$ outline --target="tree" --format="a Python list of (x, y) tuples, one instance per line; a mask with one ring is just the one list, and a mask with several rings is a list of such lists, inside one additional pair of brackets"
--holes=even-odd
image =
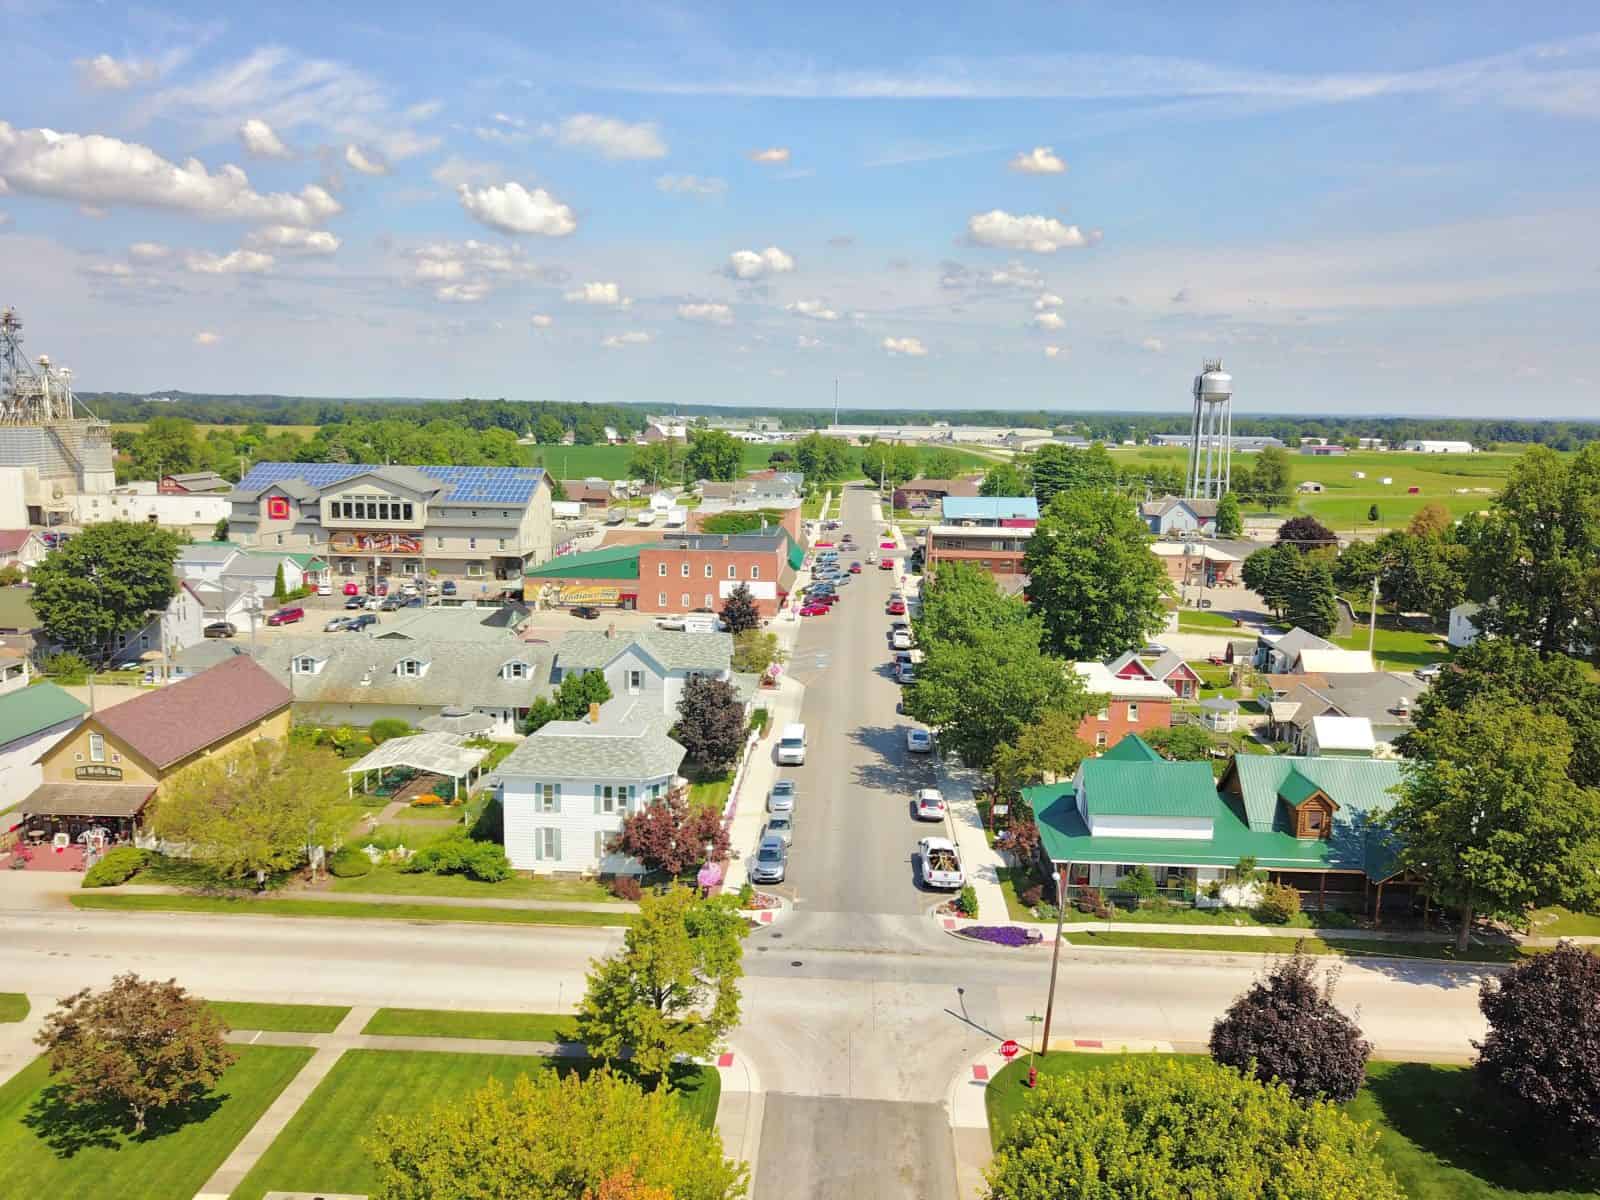
[(523, 733), (531, 735), (553, 720), (561, 719), (559, 710), (555, 702), (544, 696), (534, 697), (529, 709), (528, 714), (523, 723)]
[(1296, 584), (1288, 597), (1287, 617), (1291, 624), (1299, 627), (1319, 637), (1327, 637), (1337, 628), (1339, 612), (1334, 595), (1334, 585), (1330, 563), (1321, 557), (1305, 561)]
[(723, 481), (734, 481), (743, 471), (743, 445), (729, 433), (721, 430), (704, 429), (691, 432), (685, 463), (687, 478)]
[(1381, 513), (1378, 505), (1374, 503), (1369, 508), (1367, 516), (1367, 520), (1371, 523), (1376, 524), (1381, 520)]
[(894, 486), (908, 482), (923, 473), (921, 455), (916, 447), (886, 442), (873, 441), (861, 450), (859, 458), (862, 473), (874, 484), (881, 482), (887, 485)]
[(1041, 509), (1046, 508), (1055, 495), (1061, 492), (1077, 490), (1108, 491), (1117, 485), (1117, 472), (1115, 464), (1104, 446), (1098, 442), (1085, 449), (1050, 443), (1040, 446), (1033, 456), (1032, 477), (1034, 493)]
[(1382, 574), (1383, 556), (1375, 542), (1356, 540), (1341, 549), (1333, 564), (1333, 579), (1338, 590), (1344, 593), (1369, 594), (1373, 578)]
[(644, 894), (637, 917), (625, 933), (623, 948), (608, 959), (594, 961), (576, 1021), (578, 1038), (595, 1058), (614, 1063), (630, 1050), (632, 1067), (645, 1077), (665, 1081), (679, 1057), (704, 1058), (738, 1022), (742, 971), (742, 940), (748, 930), (732, 895), (701, 900), (691, 888), (675, 887), (662, 894)]
[(1224, 494), (1218, 502), (1215, 520), (1216, 534), (1221, 537), (1237, 537), (1242, 533), (1243, 527), (1242, 516), (1237, 496), (1231, 491)]
[(228, 518), (224, 517), (217, 521), (213, 531), (213, 540), (218, 541), (224, 541), (228, 540), (230, 527)]
[(980, 495), (988, 497), (1024, 497), (1032, 494), (1032, 485), (1025, 471), (1013, 463), (999, 463), (990, 467), (980, 485)]
[(918, 636), (925, 647), (938, 642), (970, 642), (980, 634), (1023, 624), (1031, 619), (1026, 604), (1020, 599), (1002, 594), (993, 575), (977, 565), (960, 562), (940, 563), (936, 570), (925, 577), (922, 593), (922, 612), (917, 624)]
[(794, 455), (787, 450), (779, 449), (768, 455), (768, 466), (774, 468), (782, 468), (786, 467), (794, 462)]
[(781, 664), (787, 657), (779, 645), (777, 634), (770, 632), (751, 629), (734, 635), (731, 668), (736, 672), (748, 674), (763, 674), (774, 664)]
[(1572, 736), (1560, 720), (1525, 707), (1479, 699), (1462, 709), (1437, 713), (1427, 730), (1414, 729), (1407, 739), (1410, 753), (1388, 822), (1400, 846), (1400, 865), (1422, 875), (1435, 900), (1459, 912), (1458, 949), (1466, 950), (1474, 919), (1479, 913), (1519, 921), (1530, 907), (1556, 903), (1581, 907), (1595, 899), (1600, 888), (1600, 791), (1573, 786), (1568, 773), (1572, 750)]
[(283, 562), (280, 560), (276, 568), (273, 594), (274, 600), (281, 604), (285, 599), (288, 593)]
[(30, 602), (48, 638), (97, 662), (117, 635), (143, 627), (151, 613), (165, 610), (177, 589), (172, 567), (183, 540), (179, 534), (141, 522), (108, 522), (89, 526), (63, 546), (51, 551), (32, 571), (33, 594)]
[(655, 485), (681, 481), (683, 476), (684, 454), (683, 443), (677, 439), (667, 438), (660, 441), (648, 443), (634, 447), (629, 457), (627, 471), (631, 477), (644, 480)]
[(592, 670), (576, 674), (565, 675), (557, 689), (554, 703), (555, 711), (551, 718), (571, 721), (584, 719), (588, 716), (592, 705), (605, 705), (612, 697), (612, 690), (602, 671)]
[(1239, 1200), (1403, 1200), (1404, 1194), (1375, 1151), (1378, 1134), (1326, 1101), (1300, 1104), (1283, 1085), (1261, 1083), (1215, 1063), (1133, 1056), (1090, 1072), (1041, 1077), (1037, 1089), (1001, 1139), (986, 1174), (990, 1200), (1048, 1200), (1068, 1196), (1106, 1200), (1115, 1197), (1212, 1197)]
[(728, 632), (735, 635), (760, 628), (762, 617), (748, 583), (739, 583), (728, 595), (719, 615), (722, 622)]
[(702, 805), (690, 805), (682, 795), (655, 800), (625, 817), (621, 831), (610, 844), (610, 850), (628, 855), (652, 871), (662, 871), (676, 878), (709, 860), (718, 861), (727, 854), (729, 835), (718, 808)]
[(953, 479), (961, 472), (962, 459), (956, 452), (946, 449), (925, 450), (921, 456), (921, 474), (925, 477), (937, 479)]
[(97, 993), (87, 988), (61, 1000), (34, 1039), (48, 1054), (51, 1077), (61, 1077), (67, 1103), (76, 1106), (117, 1105), (131, 1117), (134, 1135), (144, 1133), (150, 1114), (189, 1103), (203, 1096), (237, 1058), (225, 1045), (226, 1026), (205, 1003), (171, 981), (144, 980), (132, 972), (116, 975), (108, 989)]
[(719, 1135), (694, 1119), (675, 1096), (663, 1090), (647, 1092), (630, 1080), (606, 1070), (586, 1076), (544, 1070), (518, 1076), (508, 1089), (493, 1079), (469, 1096), (397, 1116), (383, 1116), (363, 1146), (377, 1168), (375, 1200), (498, 1200), (510, 1196), (536, 1196), (544, 1200), (734, 1200), (747, 1194), (748, 1167), (725, 1158)]
[(1376, 542), (1376, 551), (1381, 561), (1380, 596), (1383, 601), (1401, 612), (1427, 612), (1437, 623), (1447, 621), (1449, 611), (1465, 597), (1465, 548), (1453, 540), (1447, 530), (1444, 536), (1421, 535), (1408, 532), (1390, 532)]
[(158, 480), (163, 475), (192, 471), (202, 467), (202, 448), (196, 437), (194, 422), (170, 416), (159, 416), (150, 419), (135, 437), (130, 451), (131, 465), (135, 477)]
[(562, 442), (566, 431), (561, 421), (552, 414), (547, 413), (541, 415), (534, 424), (534, 434), (536, 442), (543, 445), (557, 445)]
[(205, 759), (173, 776), (156, 802), (152, 828), (162, 839), (187, 846), (194, 858), (228, 879), (291, 870), (306, 860), (308, 848), (341, 833), (335, 822), (335, 808), (346, 800), (339, 790), (342, 779), (339, 761), (331, 751), (297, 742), (258, 740), (223, 755)]
[(1337, 547), (1337, 535), (1311, 515), (1301, 515), (1282, 522), (1277, 534), (1277, 545), (1291, 545), (1303, 553)]
[(1281, 617), (1287, 613), (1294, 599), (1303, 590), (1307, 559), (1293, 546), (1283, 545), (1273, 548), (1272, 556), (1267, 562), (1268, 572), (1261, 594), (1274, 613)]
[(1200, 725), (1186, 724), (1142, 731), (1139, 736), (1153, 749), (1171, 761), (1210, 761), (1212, 750), (1216, 744), (1208, 731)]
[(1435, 538), (1443, 536), (1452, 526), (1453, 519), (1448, 509), (1438, 501), (1428, 501), (1413, 516), (1407, 527), (1407, 533), (1414, 537)]
[(715, 771), (729, 767), (737, 758), (745, 743), (746, 725), (744, 706), (730, 681), (701, 676), (686, 680), (678, 705), (679, 720), (672, 735), (684, 748), (690, 758), (701, 770)]
[(1571, 653), (1576, 646), (1600, 647), (1600, 444), (1590, 443), (1568, 459), (1545, 447), (1533, 447), (1513, 464), (1506, 484), (1480, 528), (1473, 531), (1467, 571), (1470, 594), (1483, 605), (1473, 619), (1483, 633), (1535, 646), (1542, 654)]
[(1320, 977), (1314, 959), (1298, 944), (1293, 955), (1278, 960), (1263, 979), (1256, 981), (1214, 1024), (1209, 1045), (1212, 1059), (1265, 1082), (1282, 1082), (1297, 1099), (1343, 1102), (1352, 1100), (1362, 1085), (1371, 1048), (1357, 1024), (1334, 1005), (1332, 997), (1339, 973), (1333, 967)]
[(1282, 447), (1266, 446), (1257, 454), (1252, 474), (1254, 492), (1258, 501), (1270, 509), (1279, 508), (1289, 502), (1290, 461), (1287, 452)]
[(1081, 762), (1093, 752), (1092, 748), (1078, 736), (1078, 728), (1091, 706), (1101, 703), (1101, 697), (1088, 695), (1070, 708), (1051, 708), (1040, 713), (1036, 720), (1020, 729), (1012, 739), (996, 747), (992, 764), (996, 792), (1008, 796), (1023, 787), (1067, 778), (1073, 774)]
[(827, 437), (819, 433), (813, 433), (794, 442), (793, 451), (796, 462), (808, 481), (820, 483), (834, 482), (845, 477), (849, 470), (851, 460), (848, 446), (843, 440)]
[(1048, 648), (1072, 660), (1105, 660), (1144, 644), (1149, 636), (1164, 626), (1171, 585), (1162, 562), (1150, 550), (1150, 534), (1127, 499), (1111, 491), (1075, 490), (1059, 493), (1048, 505), (1028, 543), (1023, 566), (1030, 579), (1028, 593), (1033, 611), (1043, 618)]
[(1593, 1016), (1600, 1007), (1600, 960), (1582, 947), (1564, 942), (1555, 949), (1519, 962), (1502, 975), (1486, 977), (1481, 986), (1479, 1006), (1490, 1028), (1484, 1042), (1473, 1042), (1479, 1054), (1474, 1068), (1478, 1078), (1532, 1140), (1565, 1155), (1588, 1158), (1600, 1153), (1600, 1028)]

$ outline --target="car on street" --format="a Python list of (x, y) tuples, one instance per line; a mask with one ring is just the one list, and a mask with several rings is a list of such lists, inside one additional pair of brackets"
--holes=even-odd
[(323, 628), (323, 632), (338, 632), (343, 630), (353, 618), (336, 617), (326, 622)]
[(343, 607), (347, 610), (358, 610), (364, 608), (365, 602), (364, 598), (358, 595), (350, 595), (344, 602)]
[(397, 610), (405, 606), (408, 598), (395, 595), (391, 595), (383, 598), (378, 607), (380, 611), (388, 612)]
[(896, 650), (909, 650), (913, 643), (909, 630), (903, 629), (894, 629), (891, 634), (891, 647)]
[(826, 615), (830, 610), (829, 605), (819, 602), (809, 602), (800, 608), (800, 615), (803, 617), (812, 617)]
[(573, 607), (569, 610), (572, 615), (581, 619), (590, 620), (598, 619), (601, 615), (598, 607), (592, 606), (582, 605)]
[(860, 574), (863, 570), (861, 561), (853, 561), (848, 569), (851, 574)]
[(748, 877), (752, 883), (777, 883), (783, 881), (786, 873), (787, 845), (780, 837), (767, 835), (761, 838), (755, 856), (748, 868)]
[(774, 783), (767, 800), (767, 811), (772, 814), (788, 814), (792, 815), (797, 797), (797, 788), (792, 780), (781, 779)]
[(946, 805), (941, 791), (936, 788), (923, 788), (918, 792), (915, 810), (915, 815), (918, 820), (935, 821), (942, 821), (946, 814)]
[(442, 595), (457, 595), (457, 586), (455, 581), (451, 580), (445, 580), (442, 584)]
[(298, 622), (304, 619), (305, 613), (302, 607), (296, 606), (294, 607), (280, 608), (267, 617), (266, 624), (275, 627)]
[(343, 585), (342, 594), (348, 597), (358, 596), (360, 592), (360, 586), (354, 582), (347, 582)]
[(1159, 656), (1169, 653), (1169, 649), (1166, 645), (1156, 642), (1152, 642), (1145, 645), (1140, 652), (1143, 655)]
[(1440, 663), (1431, 663), (1417, 668), (1413, 673), (1416, 678), (1424, 682), (1431, 682), (1440, 676), (1444, 665)]
[(775, 814), (769, 817), (763, 831), (763, 838), (773, 836), (781, 838), (786, 846), (791, 845), (793, 837), (793, 814)]
[(903, 685), (911, 684), (915, 682), (916, 677), (914, 664), (907, 662), (896, 663), (896, 681)]
[(833, 548), (835, 544), (833, 540), (821, 540), (814, 543), (814, 547), (820, 549), (829, 549)]
[(839, 574), (833, 578), (832, 582), (839, 586), (849, 585), (852, 581), (851, 575), (847, 574)]
[(931, 753), (933, 746), (932, 736), (925, 730), (913, 728), (906, 731), (906, 747), (908, 751), (915, 753)]
[(888, 602), (887, 610), (890, 615), (904, 615), (907, 610), (904, 600), (895, 599)]
[(867, 555), (867, 563), (872, 564), (878, 562), (878, 556), (875, 550)]
[(880, 549), (885, 549), (892, 550), (897, 548), (897, 543), (892, 540), (881, 540), (879, 544)]
[(379, 623), (378, 617), (373, 613), (368, 612), (349, 619), (344, 622), (344, 631), (351, 632), (359, 632)]
[(882, 571), (894, 571), (894, 559), (886, 557), (879, 561), (879, 569)]
[(316, 594), (319, 596), (331, 596), (333, 591), (332, 584), (328, 582), (321, 582), (316, 585)]
[(203, 637), (208, 638), (232, 638), (237, 632), (236, 626), (226, 620), (207, 624), (203, 630)]
[(918, 843), (918, 854), (921, 880), (926, 887), (943, 890), (957, 890), (963, 887), (965, 881), (958, 853), (954, 843), (947, 839), (930, 837), (921, 839)]

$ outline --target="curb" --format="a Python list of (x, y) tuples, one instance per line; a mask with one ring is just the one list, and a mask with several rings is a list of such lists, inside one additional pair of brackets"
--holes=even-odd
[[(751, 1059), (731, 1043), (725, 1043), (725, 1048), (711, 1063), (717, 1070), (721, 1084), (716, 1126), (723, 1142), (724, 1156), (748, 1165), (750, 1192), (754, 1192), (764, 1120), (764, 1092), (759, 1074)], [(743, 1098), (743, 1111), (734, 1112), (733, 1098)], [(724, 1127), (724, 1107), (729, 1109)]]
[(780, 902), (776, 909), (738, 909), (741, 916), (764, 927), (769, 927), (781, 923), (781, 919), (792, 911), (792, 901), (778, 893), (762, 892), (758, 894), (770, 896)]

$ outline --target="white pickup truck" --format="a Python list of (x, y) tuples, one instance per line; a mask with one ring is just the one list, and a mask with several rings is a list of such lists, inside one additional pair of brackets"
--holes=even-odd
[(928, 837), (921, 839), (918, 844), (922, 881), (926, 887), (944, 890), (959, 890), (964, 884), (964, 876), (956, 847), (949, 839)]

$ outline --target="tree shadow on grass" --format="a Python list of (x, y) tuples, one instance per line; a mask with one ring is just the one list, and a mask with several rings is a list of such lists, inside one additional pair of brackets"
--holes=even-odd
[(1584, 1193), (1600, 1187), (1600, 1162), (1569, 1157), (1556, 1145), (1542, 1158), (1539, 1143), (1511, 1125), (1504, 1104), (1479, 1086), (1471, 1070), (1449, 1069), (1422, 1063), (1383, 1064), (1369, 1072), (1366, 1089), (1390, 1129), (1439, 1161), (1516, 1196), (1526, 1193)]
[(66, 1085), (56, 1084), (43, 1088), (22, 1119), (22, 1124), (37, 1134), (58, 1158), (68, 1159), (87, 1149), (117, 1149), (128, 1142), (149, 1142), (176, 1132), (184, 1126), (209, 1119), (228, 1097), (208, 1092), (183, 1103), (153, 1111), (147, 1115), (145, 1131), (133, 1134), (133, 1119), (125, 1106), (110, 1101), (76, 1104), (68, 1102)]

